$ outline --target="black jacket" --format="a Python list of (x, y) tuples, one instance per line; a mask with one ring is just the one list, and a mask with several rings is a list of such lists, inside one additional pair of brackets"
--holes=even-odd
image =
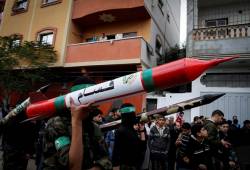
[(137, 133), (132, 126), (121, 125), (119, 129), (115, 132), (115, 139), (113, 153), (112, 162), (114, 167), (117, 166), (123, 165), (135, 167), (137, 168), (140, 167), (144, 158), (144, 154), (146, 149), (146, 141), (143, 141), (139, 138)]
[(212, 165), (211, 155), (211, 151), (209, 146), (205, 140), (202, 142), (197, 141), (197, 140), (192, 134), (191, 137), (188, 143), (185, 157), (186, 155), (190, 160), (190, 165), (192, 168), (193, 169), (197, 169), (198, 165), (203, 164), (207, 166), (208, 170), (212, 169), (211, 165)]
[(151, 154), (151, 156), (161, 159), (159, 158), (167, 158), (169, 150), (170, 144), (170, 132), (168, 127), (167, 127), (163, 130), (163, 134), (161, 135), (156, 126), (153, 126), (150, 131), (149, 140), (149, 146)]

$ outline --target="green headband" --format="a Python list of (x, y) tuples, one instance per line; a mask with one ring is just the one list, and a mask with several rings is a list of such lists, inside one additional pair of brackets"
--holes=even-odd
[(128, 107), (125, 107), (120, 109), (119, 111), (121, 114), (126, 113), (135, 112), (135, 108), (132, 106)]
[(72, 92), (82, 89), (95, 85), (93, 84), (78, 84), (80, 85), (76, 85), (72, 87), (71, 87), (70, 91)]

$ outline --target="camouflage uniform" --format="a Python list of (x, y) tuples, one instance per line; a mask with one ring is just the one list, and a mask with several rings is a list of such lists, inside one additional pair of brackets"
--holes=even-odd
[(24, 119), (24, 114), (22, 113), (15, 117), (9, 121), (2, 127), (3, 133), (2, 143), (3, 149), (3, 170), (26, 170), (30, 154), (31, 156), (34, 152), (34, 144), (36, 136), (36, 129), (35, 125), (29, 122), (23, 123), (21, 125), (20, 121)]
[[(44, 153), (43, 170), (59, 170), (68, 169), (69, 161), (69, 154), (71, 134), (71, 122), (70, 118), (62, 117), (55, 117), (48, 120), (45, 130), (44, 143)], [(101, 132), (97, 125), (90, 121), (86, 121), (84, 124), (84, 131), (83, 138), (84, 154), (83, 156), (84, 158), (82, 163), (83, 167), (82, 169), (89, 169), (96, 165), (101, 167), (101, 168), (106, 170), (112, 169), (112, 165), (108, 158), (108, 154), (106, 146)], [(59, 138), (64, 139), (64, 144), (60, 145), (60, 149), (58, 149), (56, 142)]]

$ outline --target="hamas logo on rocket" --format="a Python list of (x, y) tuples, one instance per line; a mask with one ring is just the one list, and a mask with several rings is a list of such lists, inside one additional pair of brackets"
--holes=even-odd
[(123, 84), (129, 84), (129, 85), (133, 83), (136, 79), (137, 75), (136, 73), (132, 74), (131, 74), (123, 77), (122, 82), (123, 80)]

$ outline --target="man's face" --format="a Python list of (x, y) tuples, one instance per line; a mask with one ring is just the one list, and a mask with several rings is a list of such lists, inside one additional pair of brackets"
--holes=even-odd
[(169, 119), (169, 123), (170, 125), (174, 124), (174, 117), (170, 117)]
[(223, 120), (224, 116), (216, 115), (215, 123), (216, 122), (217, 123), (221, 123)]
[(208, 137), (208, 133), (206, 129), (204, 128), (202, 128), (200, 132), (201, 136), (201, 137), (206, 138)]
[(166, 119), (165, 124), (167, 125), (171, 124), (169, 122), (169, 119)]
[(133, 126), (136, 131), (139, 130), (139, 124), (137, 123), (135, 124), (133, 125), (135, 126)]
[(176, 122), (175, 125), (176, 129), (181, 129), (181, 124), (178, 122)]
[(246, 126), (249, 130), (250, 128), (250, 123), (247, 123)]
[(102, 122), (102, 118), (101, 114), (99, 114), (93, 118), (93, 121), (98, 122)]
[(159, 117), (158, 122), (159, 127), (163, 127), (164, 126), (166, 121), (165, 122), (165, 118), (160, 118)]
[(118, 111), (114, 112), (113, 118), (114, 117), (116, 119), (120, 118), (121, 115), (119, 111)]
[(235, 120), (233, 119), (237, 119), (237, 116), (234, 115), (232, 119)]
[(220, 127), (220, 131), (224, 133), (227, 133), (229, 129), (229, 125), (227, 124), (222, 124)]

